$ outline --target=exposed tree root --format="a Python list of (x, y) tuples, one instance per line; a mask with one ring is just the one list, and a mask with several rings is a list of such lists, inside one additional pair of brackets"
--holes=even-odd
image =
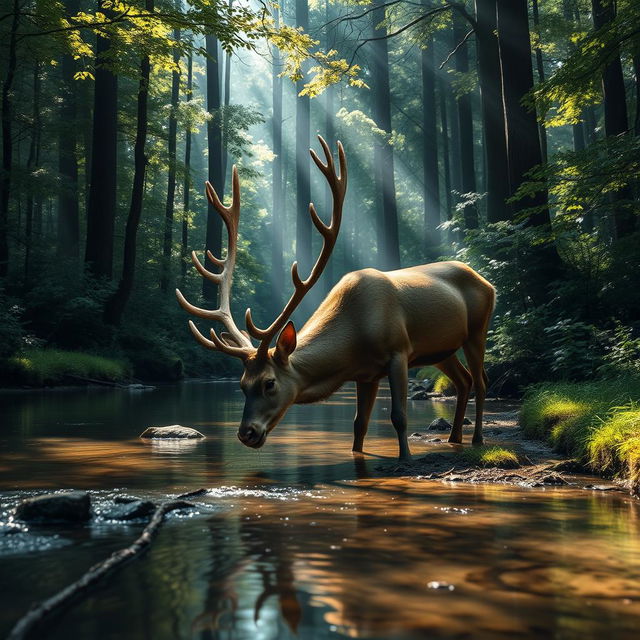
[(7, 640), (21, 640), (27, 638), (43, 620), (52, 614), (58, 613), (70, 605), (73, 600), (80, 599), (88, 594), (91, 588), (108, 574), (114, 571), (130, 560), (137, 558), (148, 549), (166, 514), (174, 510), (194, 506), (182, 500), (176, 500), (160, 505), (155, 511), (150, 521), (142, 533), (132, 544), (125, 548), (112, 553), (107, 559), (91, 567), (83, 576), (54, 595), (40, 603), (35, 605), (17, 622), (7, 637)]

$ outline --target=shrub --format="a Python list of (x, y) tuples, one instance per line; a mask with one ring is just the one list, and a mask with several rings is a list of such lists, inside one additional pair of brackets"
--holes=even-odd
[(518, 468), (520, 464), (516, 453), (512, 450), (497, 446), (474, 446), (469, 448), (465, 448), (462, 453), (462, 456), (468, 464), (475, 466), (486, 467), (495, 467), (505, 469)]
[(121, 361), (95, 355), (50, 349), (45, 350), (28, 350), (9, 359), (4, 368), (8, 383), (35, 386), (43, 386), (59, 384), (65, 381), (76, 382), (78, 378), (85, 379), (92, 379), (115, 382), (127, 380), (130, 375), (129, 365)]

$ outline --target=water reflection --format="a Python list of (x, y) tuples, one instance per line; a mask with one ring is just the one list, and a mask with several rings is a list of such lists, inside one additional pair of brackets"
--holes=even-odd
[[(3, 414), (0, 516), (28, 489), (68, 486), (97, 489), (100, 500), (119, 491), (155, 498), (204, 486), (212, 489), (198, 500), (202, 513), (188, 517), (171, 516), (145, 559), (132, 564), (46, 630), (46, 637), (273, 640), (352, 637), (388, 639), (447, 638), (637, 638), (640, 615), (640, 552), (638, 503), (621, 496), (585, 492), (565, 487), (531, 490), (494, 486), (463, 486), (389, 477), (385, 470), (396, 461), (397, 443), (388, 419), (389, 399), (379, 400), (366, 443), (368, 454), (354, 457), (350, 452), (354, 394), (350, 388), (320, 406), (294, 408), (260, 452), (249, 451), (234, 437), (243, 404), (234, 384), (185, 385), (133, 396), (119, 391), (20, 396), (13, 404), (0, 397)], [(97, 524), (56, 532), (63, 544), (38, 551), (34, 548), (0, 557), (0, 635), (35, 600), (52, 594), (115, 549), (131, 541), (142, 525)], [(173, 423), (195, 426), (208, 436), (204, 442), (146, 443), (136, 438), (146, 425)], [(410, 428), (427, 423), (437, 415), (452, 416), (449, 403), (410, 403)], [(447, 444), (412, 443), (415, 451), (447, 449)], [(429, 588), (433, 581), (453, 584), (454, 590)], [(50, 536), (53, 531), (37, 530), (32, 534)]]

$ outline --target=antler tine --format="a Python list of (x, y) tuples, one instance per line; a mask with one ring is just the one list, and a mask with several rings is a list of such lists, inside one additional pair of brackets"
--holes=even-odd
[(338, 141), (338, 151), (340, 170), (340, 176), (337, 175), (332, 153), (327, 143), (322, 137), (318, 136), (319, 141), (326, 157), (327, 165), (322, 162), (314, 150), (310, 150), (310, 154), (315, 163), (328, 181), (333, 197), (333, 205), (331, 221), (328, 225), (321, 220), (313, 203), (309, 204), (309, 214), (314, 225), (323, 238), (323, 245), (320, 253), (308, 277), (303, 281), (299, 275), (297, 262), (292, 263), (291, 276), (294, 287), (294, 291), (281, 313), (267, 329), (259, 329), (253, 321), (250, 308), (245, 312), (245, 319), (248, 331), (251, 336), (261, 341), (258, 351), (258, 356), (265, 357), (273, 337), (285, 324), (293, 312), (307, 293), (319, 278), (327, 263), (336, 242), (341, 222), (342, 210), (346, 189), (347, 178), (346, 161), (342, 145)]
[[(205, 268), (199, 260), (194, 250), (191, 254), (192, 261), (195, 267), (200, 274), (204, 277), (208, 279), (217, 284), (221, 284), (223, 274), (217, 274), (210, 271)], [(207, 254), (210, 260), (214, 256), (207, 250)], [(217, 261), (217, 258), (211, 261), (215, 263), (217, 262), (224, 264), (224, 261)]]

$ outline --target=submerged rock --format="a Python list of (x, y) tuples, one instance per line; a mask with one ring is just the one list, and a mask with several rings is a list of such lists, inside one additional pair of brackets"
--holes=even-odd
[(409, 396), (410, 401), (411, 400), (425, 400), (429, 399), (429, 396), (426, 390), (419, 390), (414, 392)]
[(463, 421), (463, 425), (471, 425), (472, 423), (472, 422), (469, 418), (465, 417), (464, 417)]
[(430, 423), (428, 427), (429, 430), (442, 430), (440, 431), (451, 430), (452, 426), (446, 419), (442, 418), (438, 418)]
[(49, 522), (53, 521), (82, 522), (89, 520), (91, 516), (90, 511), (91, 501), (88, 493), (79, 491), (71, 491), (62, 493), (48, 494), (25, 499), (17, 507), (15, 513), (15, 519), (30, 522)]
[(156, 509), (154, 502), (149, 501), (135, 500), (137, 501), (118, 504), (110, 510), (103, 513), (103, 518), (114, 520), (130, 520), (147, 517)]
[(148, 427), (140, 436), (141, 438), (150, 439), (156, 438), (175, 439), (200, 439), (205, 437), (202, 433), (192, 428), (179, 425), (172, 425), (161, 427), (154, 426)]

